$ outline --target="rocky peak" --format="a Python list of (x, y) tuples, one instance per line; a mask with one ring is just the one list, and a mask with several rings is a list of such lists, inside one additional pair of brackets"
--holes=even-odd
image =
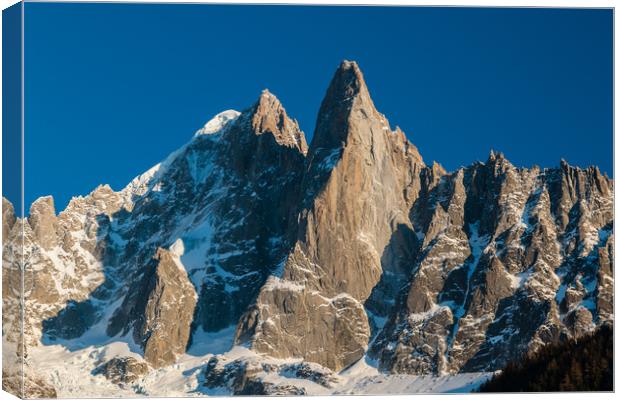
[(371, 98), (362, 73), (356, 62), (344, 60), (340, 65), (333, 77), (320, 108), (314, 135), (311, 146), (316, 151), (322, 149), (332, 149), (341, 147), (348, 142), (350, 129), (347, 129), (349, 117), (356, 114), (363, 118), (378, 117), (378, 119), (385, 119), (376, 110)]
[(261, 94), (254, 106), (249, 111), (250, 121), (253, 132), (257, 135), (269, 133), (273, 136), (278, 144), (290, 147), (296, 147), (301, 152), (305, 154), (307, 151), (307, 145), (304, 134), (300, 129), (296, 120), (289, 118), (283, 106), (277, 97), (265, 89)]
[(611, 189), (614, 181), (601, 173), (598, 167), (593, 166), (583, 169), (576, 166), (572, 166), (562, 159), (560, 164), (560, 168), (563, 174), (563, 178), (567, 183), (575, 186), (575, 190), (584, 194), (591, 190), (595, 190), (604, 194), (607, 195)]
[(147, 265), (141, 281), (135, 281), (122, 305), (115, 313), (108, 326), (107, 330), (110, 335), (115, 335), (120, 332), (127, 333), (132, 327), (134, 340), (144, 349), (144, 359), (155, 367), (160, 367), (175, 363), (177, 355), (184, 353), (190, 336), (190, 328), (197, 299), (196, 291), (179, 259), (183, 252), (182, 244), (176, 243), (170, 251), (159, 247), (154, 256)]
[(39, 245), (47, 250), (49, 250), (57, 245), (57, 236), (56, 231), (57, 219), (55, 211), (54, 201), (52, 196), (45, 196), (37, 199), (32, 205), (30, 209), (30, 216), (28, 217), (28, 221), (34, 233), (35, 239)]
[(439, 163), (435, 161), (433, 161), (431, 169), (432, 169), (433, 175), (440, 177), (447, 174), (447, 173), (444, 167)]
[(589, 204), (589, 208), (593, 206), (597, 211), (594, 216), (597, 220), (613, 218), (613, 209), (610, 199), (613, 195), (613, 180), (601, 174), (597, 168), (592, 167), (584, 169), (570, 165), (562, 158), (559, 168), (545, 169), (545, 179), (549, 184), (552, 207), (557, 222), (563, 229), (568, 225), (572, 212), (582, 213), (585, 209), (574, 208), (577, 203), (585, 199)]
[(2, 233), (4, 240), (8, 239), (9, 234), (16, 220), (16, 218), (13, 206), (10, 201), (3, 197), (2, 198)]
[(102, 213), (111, 214), (117, 211), (123, 204), (123, 196), (122, 192), (116, 192), (107, 184), (100, 184), (91, 192), (85, 196), (76, 196), (71, 198), (66, 208), (59, 215), (60, 218), (67, 218), (66, 214), (79, 213), (89, 210), (95, 213)]
[(497, 176), (504, 173), (509, 169), (513, 168), (513, 165), (506, 158), (502, 152), (496, 152), (493, 150), (491, 150), (488, 159), (486, 163), (487, 167), (491, 169), (493, 175)]
[(353, 61), (344, 60), (336, 71), (328, 89), (326, 96), (326, 100), (332, 100), (338, 102), (351, 102), (359, 96), (363, 97), (363, 100), (368, 101), (372, 104), (366, 83), (363, 75), (357, 63)]
[[(237, 342), (249, 342), (253, 349), (280, 357), (301, 357), (336, 370), (344, 369), (361, 358), (368, 343), (371, 328), (363, 306), (374, 291), (372, 302), (375, 311), (385, 313), (399, 286), (398, 278), (408, 276), (407, 253), (412, 246), (412, 236), (407, 215), (420, 190), (418, 176), (423, 165), (416, 149), (399, 129), (392, 131), (386, 118), (375, 109), (358, 66), (353, 62), (344, 61), (338, 68), (322, 103), (301, 189), (303, 198), (300, 222), (295, 245), (284, 263), (282, 275), (263, 287), (256, 302), (257, 306), (243, 317), (237, 332)], [(331, 337), (325, 341), (324, 330), (340, 332), (339, 337)], [(381, 281), (384, 266), (390, 278)]]
[(177, 354), (181, 354), (185, 351), (190, 335), (190, 328), (197, 297), (194, 287), (188, 277), (186, 272), (178, 259), (179, 255), (176, 249), (170, 251), (159, 248), (153, 260), (154, 269), (146, 284), (147, 292), (147, 300), (143, 312), (144, 319), (138, 321), (139, 329), (134, 330), (134, 337), (138, 334), (144, 346), (144, 358), (156, 367), (167, 365), (175, 362)]
[(268, 171), (273, 171), (272, 167), (276, 165), (288, 173), (297, 174), (301, 169), (308, 148), (304, 134), (300, 129), (297, 121), (289, 117), (281, 103), (273, 94), (265, 89), (253, 106), (247, 109), (232, 123), (227, 126), (222, 138), (221, 144), (226, 149), (222, 151), (228, 155), (223, 162), (227, 168), (235, 171), (237, 176), (257, 181)]
[(95, 198), (102, 198), (106, 197), (115, 193), (113, 189), (107, 184), (99, 184), (91, 193), (94, 199)]

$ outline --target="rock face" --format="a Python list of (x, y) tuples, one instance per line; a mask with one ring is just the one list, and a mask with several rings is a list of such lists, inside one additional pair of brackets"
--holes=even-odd
[(606, 249), (613, 245), (612, 223), (613, 219), (612, 183), (594, 168), (583, 170), (562, 165), (559, 169), (515, 168), (503, 156), (492, 153), (487, 162), (473, 165), (446, 176), (431, 189), (421, 208), (414, 207), (411, 217), (425, 238), (417, 253), (413, 274), (399, 300), (401, 305), (373, 344), (372, 353), (379, 358), (382, 367), (394, 373), (431, 373), (490, 370), (502, 368), (515, 354), (523, 354), (564, 336), (578, 336), (591, 330), (597, 324), (610, 323), (613, 317), (606, 309), (606, 293), (612, 279), (605, 268)]
[[(236, 323), (249, 304), (254, 300), (259, 289), (287, 251), (289, 221), (296, 217), (290, 209), (295, 204), (305, 156), (305, 140), (295, 121), (289, 118), (279, 101), (271, 93), (263, 92), (254, 106), (241, 113), (227, 112), (223, 125), (208, 126), (199, 131), (192, 141), (154, 170), (135, 180), (127, 190), (135, 192), (131, 213), (117, 215), (119, 227), (117, 241), (121, 246), (135, 238), (135, 247), (126, 249), (117, 262), (130, 264), (129, 270), (138, 275), (142, 272), (131, 265), (143, 263), (155, 251), (154, 245), (167, 248), (180, 239), (185, 250), (180, 258), (199, 296), (194, 318), (194, 326), (208, 332), (218, 331)], [(149, 238), (156, 238), (150, 245)]]
[(2, 232), (3, 238), (8, 238), (12, 227), (15, 224), (16, 218), (13, 206), (10, 202), (3, 197), (2, 200)]
[[(419, 180), (415, 179), (424, 165), (415, 147), (409, 144), (401, 131), (391, 131), (385, 117), (377, 112), (370, 98), (363, 76), (355, 63), (344, 62), (336, 73), (320, 109), (318, 122), (308, 155), (307, 170), (302, 186), (302, 205), (296, 243), (284, 264), (281, 275), (272, 277), (262, 289), (255, 304), (242, 321), (237, 336), (238, 341), (249, 340), (254, 349), (278, 357), (301, 357), (336, 370), (341, 370), (361, 358), (365, 352), (371, 332), (364, 305), (381, 279), (383, 268), (382, 254), (395, 261), (385, 268), (396, 275), (407, 275), (407, 265), (398, 263), (413, 235), (400, 235), (403, 226), (411, 226), (407, 218), (408, 210), (419, 190)], [(395, 289), (386, 284), (379, 288), (383, 295), (395, 294)]]
[(54, 387), (44, 380), (37, 376), (33, 376), (30, 374), (24, 375), (22, 379), (21, 374), (9, 372), (7, 370), (3, 370), (2, 379), (2, 390), (13, 394), (21, 398), (58, 398), (57, 393)]
[[(54, 379), (51, 375), (39, 376), (31, 362), (31, 350), (42, 351), (51, 343), (84, 348), (82, 339), (125, 342), (156, 369), (174, 364), (183, 353), (213, 333), (234, 332), (234, 343), (248, 348), (256, 357), (250, 361), (215, 358), (203, 370), (206, 387), (225, 386), (235, 394), (300, 394), (307, 389), (262, 379), (265, 371), (307, 380), (326, 388), (335, 375), (365, 357), (375, 359), (382, 372), (405, 374), (443, 374), (501, 369), (509, 360), (561, 338), (581, 336), (600, 325), (613, 323), (613, 181), (593, 167), (581, 170), (562, 161), (557, 168), (515, 168), (501, 153), (492, 152), (487, 160), (448, 173), (438, 164), (426, 165), (415, 146), (376, 109), (357, 63), (345, 61), (338, 67), (321, 105), (312, 141), (308, 147), (303, 133), (275, 96), (264, 90), (254, 105), (242, 112), (228, 110), (212, 118), (187, 144), (118, 192), (103, 184), (86, 196), (73, 198), (65, 210), (57, 215), (51, 196), (36, 200), (27, 219), (17, 218), (10, 203), (3, 198), (3, 282), (3, 317), (4, 359), (23, 362), (30, 380)], [(114, 381), (129, 383), (121, 369), (143, 369), (131, 360), (117, 359), (100, 371)], [(298, 358), (296, 367), (266, 360)], [(9, 388), (15, 379), (6, 379)]]
[(284, 363), (269, 359), (261, 359), (257, 357), (245, 357), (232, 361), (220, 356), (214, 356), (209, 359), (201, 373), (202, 385), (210, 389), (225, 388), (235, 395), (303, 395), (307, 393), (303, 385), (296, 386), (277, 382), (277, 376), (309, 381), (325, 388), (332, 388), (339, 382), (340, 378), (330, 370), (319, 365), (303, 362), (292, 362)]
[(133, 285), (123, 303), (110, 320), (108, 327), (108, 335), (115, 336), (122, 329), (124, 335), (133, 330), (133, 339), (143, 347), (145, 360), (156, 368), (172, 364), (176, 361), (177, 355), (184, 353), (189, 339), (192, 320), (197, 298), (194, 288), (179, 260), (182, 251), (174, 248), (175, 253), (159, 248), (151, 261), (147, 266), (142, 279)]
[(117, 384), (129, 384), (134, 382), (141, 376), (145, 375), (148, 371), (148, 364), (139, 361), (132, 357), (116, 357), (101, 365), (93, 371), (94, 376), (100, 374), (105, 376), (110, 381)]
[(50, 196), (38, 198), (32, 205), (30, 209), (30, 217), (27, 219), (32, 229), (35, 240), (40, 246), (46, 250), (50, 250), (57, 245), (57, 237), (56, 228), (57, 222), (53, 198)]

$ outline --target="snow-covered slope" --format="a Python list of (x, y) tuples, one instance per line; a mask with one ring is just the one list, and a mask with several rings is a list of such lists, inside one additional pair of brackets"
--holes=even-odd
[[(41, 371), (50, 371), (42, 375), (55, 389), (58, 397), (68, 398), (77, 397), (112, 397), (163, 396), (172, 397), (224, 395), (239, 393), (232, 384), (212, 387), (207, 384), (203, 369), (214, 354), (208, 353), (196, 357), (191, 347), (185, 355), (181, 356), (175, 365), (153, 370), (131, 382), (116, 384), (102, 374), (94, 375), (90, 372), (107, 361), (120, 357), (131, 357), (142, 361), (140, 353), (131, 351), (123, 342), (113, 342), (105, 345), (93, 344), (72, 352), (62, 345), (35, 348), (31, 356), (32, 362), (36, 362)], [(474, 390), (493, 374), (490, 373), (470, 373), (440, 376), (430, 375), (391, 375), (380, 373), (373, 367), (368, 366), (363, 359), (342, 374), (329, 373), (330, 382), (327, 387), (310, 379), (295, 377), (301, 360), (282, 360), (258, 355), (244, 347), (236, 346), (220, 353), (220, 357), (232, 360), (248, 360), (252, 362), (268, 364), (273, 371), (261, 371), (252, 375), (252, 379), (262, 383), (253, 387), (269, 387), (272, 393), (325, 395), (330, 394), (389, 394), (467, 392)], [(209, 335), (212, 340), (227, 340), (218, 335)], [(320, 365), (313, 368), (320, 370)]]

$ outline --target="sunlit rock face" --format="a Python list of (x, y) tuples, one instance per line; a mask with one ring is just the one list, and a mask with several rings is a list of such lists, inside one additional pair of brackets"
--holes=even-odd
[(563, 164), (557, 169), (515, 168), (502, 155), (492, 153), (486, 163), (478, 163), (446, 175), (431, 189), (423, 207), (412, 209), (413, 225), (419, 228), (423, 242), (416, 255), (412, 275), (402, 294), (397, 312), (392, 315), (372, 346), (371, 353), (377, 356), (385, 370), (402, 373), (448, 373), (500, 369), (517, 354), (534, 351), (542, 345), (564, 337), (578, 336), (591, 331), (598, 325), (613, 322), (613, 317), (608, 310), (609, 286), (614, 280), (607, 268), (608, 253), (613, 246), (613, 183), (595, 168), (583, 170)]
[(262, 289), (255, 304), (242, 320), (237, 333), (239, 342), (247, 339), (255, 350), (279, 357), (300, 357), (338, 371), (354, 363), (364, 355), (371, 336), (371, 327), (365, 306), (375, 289), (377, 296), (371, 308), (385, 314), (390, 308), (385, 302), (386, 296), (395, 298), (398, 290), (389, 282), (380, 282), (385, 270), (397, 278), (406, 279), (410, 271), (405, 259), (415, 243), (411, 224), (408, 213), (421, 188), (419, 176), (425, 166), (416, 148), (408, 142), (401, 131), (392, 131), (386, 118), (375, 109), (361, 72), (354, 62), (343, 62), (335, 75), (320, 109), (315, 133), (308, 152), (306, 172), (301, 189), (302, 194), (295, 243), (283, 264), (281, 275), (272, 277)]

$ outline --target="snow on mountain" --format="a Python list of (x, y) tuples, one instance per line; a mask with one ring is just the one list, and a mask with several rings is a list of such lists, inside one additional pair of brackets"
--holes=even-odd
[(239, 117), (241, 113), (235, 110), (227, 110), (218, 114), (208, 122), (202, 128), (196, 132), (195, 136), (203, 135), (208, 134), (212, 134), (220, 132), (226, 125), (235, 120)]

